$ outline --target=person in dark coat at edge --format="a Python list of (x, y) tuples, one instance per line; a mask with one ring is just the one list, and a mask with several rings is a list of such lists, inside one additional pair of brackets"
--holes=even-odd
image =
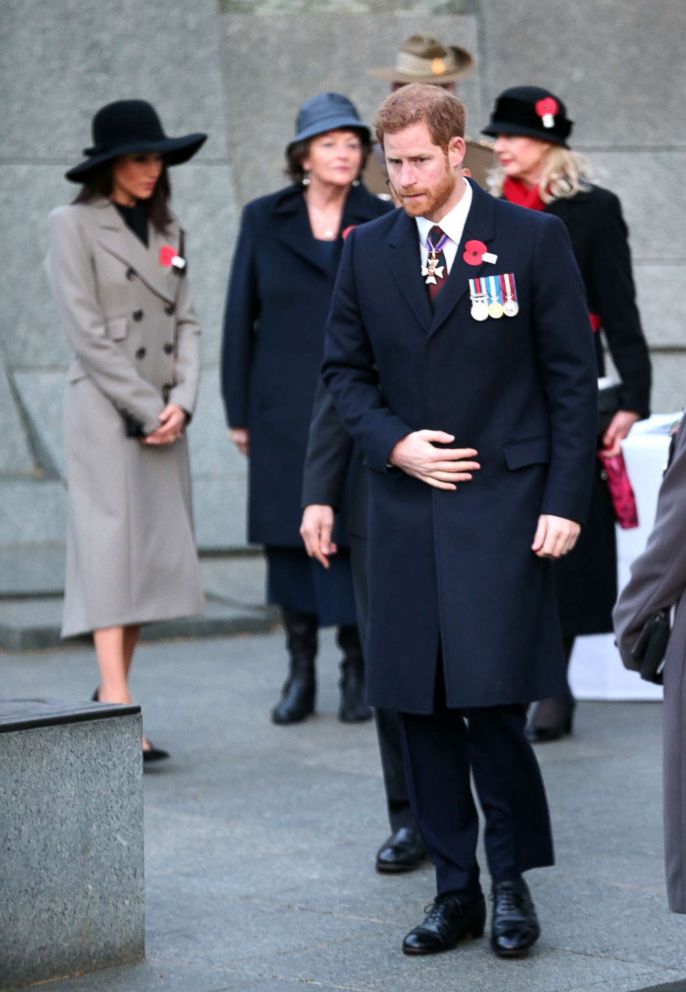
[[(497, 97), (490, 122), (483, 132), (495, 138), (494, 152), (499, 165), (488, 178), (492, 193), (514, 203), (559, 217), (567, 228), (584, 282), (594, 335), (599, 377), (605, 377), (604, 342), (621, 380), (614, 410), (600, 421), (597, 448), (614, 456), (635, 422), (650, 415), (651, 362), (637, 307), (627, 230), (619, 200), (612, 192), (589, 183), (587, 162), (567, 146), (573, 123), (562, 100), (544, 88), (520, 85), (506, 90)], [(617, 596), (617, 565), (615, 517), (601, 462), (596, 460), (590, 515), (575, 550), (555, 567), (564, 650), (568, 666), (576, 636), (612, 632), (612, 608)], [(555, 740), (572, 732), (575, 701), (568, 682), (561, 695), (538, 702), (529, 719), (529, 735), (536, 742)]]
[[(368, 489), (361, 451), (343, 425), (328, 390), (320, 379), (315, 398), (303, 479), (303, 513), (301, 533), (307, 552), (328, 570), (332, 556), (338, 552), (333, 539), (336, 513), (344, 508), (350, 553), (359, 631), (364, 644), (368, 610), (367, 577), (367, 517)], [(376, 853), (376, 869), (383, 873), (407, 872), (418, 867), (425, 861), (425, 850), (411, 809), (402, 758), (400, 716), (392, 710), (376, 708), (374, 712), (391, 834)]]
[(491, 947), (499, 957), (524, 955), (541, 932), (524, 871), (554, 863), (547, 799), (536, 759), (525, 732), (526, 706), (533, 700), (558, 694), (564, 683), (564, 666), (552, 571), (553, 561), (573, 548), (588, 508), (595, 451), (597, 396), (595, 356), (583, 285), (565, 227), (557, 218), (498, 201), (459, 174), (464, 154), (464, 110), (458, 99), (436, 87), (411, 83), (388, 97), (377, 115), (376, 130), (402, 210), (353, 230), (346, 240), (328, 322), (322, 373), (344, 424), (364, 452), (369, 482), (369, 622), (365, 646), (368, 703), (401, 713), (404, 759), (414, 814), (436, 874), (437, 895), (423, 922), (406, 934), (402, 949), (409, 954), (431, 954), (454, 947), (462, 938), (482, 936), (486, 916), (477, 857), (478, 817), (469, 781), (472, 773), (486, 822), (485, 847), (492, 883)]
[(300, 722), (314, 712), (316, 687), (315, 666), (319, 626), (337, 625), (337, 641), (342, 650), (340, 720), (354, 722), (372, 718), (364, 699), (363, 661), (357, 628), (348, 553), (344, 547), (327, 574), (307, 557), (299, 536), (302, 475), (313, 399), (319, 375), (326, 318), (343, 242), (342, 231), (390, 211), (390, 206), (368, 192), (358, 181), (370, 146), (370, 134), (350, 100), (339, 93), (322, 93), (304, 102), (298, 113), (295, 136), (285, 149), (292, 185), (249, 203), (244, 210), (229, 282), (225, 313), (222, 364), (222, 389), (230, 436), (249, 461), (249, 541), (265, 545), (268, 570), (268, 601), (281, 607), (290, 659), (289, 673), (280, 698), (272, 712), (272, 720), (280, 725)]
[(684, 747), (686, 734), (686, 431), (682, 421), (672, 439), (668, 464), (658, 497), (655, 522), (644, 550), (632, 563), (630, 580), (620, 594), (613, 613), (617, 643), (625, 668), (639, 671), (642, 665), (632, 655), (645, 624), (649, 624), (657, 610), (672, 612), (671, 628), (662, 671), (664, 683), (663, 724), (663, 787), (664, 859), (669, 909), (675, 913), (686, 913), (686, 766)]

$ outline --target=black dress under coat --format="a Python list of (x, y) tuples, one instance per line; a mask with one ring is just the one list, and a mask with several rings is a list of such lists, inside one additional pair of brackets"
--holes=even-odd
[[(593, 186), (569, 199), (559, 199), (547, 205), (544, 211), (559, 217), (566, 225), (587, 292), (589, 312), (598, 314), (602, 328), (594, 335), (599, 376), (605, 375), (604, 343), (622, 381), (620, 409), (637, 412), (642, 419), (650, 414), (651, 363), (636, 303), (627, 228), (617, 195), (600, 187)], [(556, 581), (564, 637), (612, 632), (611, 612), (617, 596), (617, 565), (615, 517), (599, 461), (596, 468), (590, 513), (575, 550), (555, 565)]]

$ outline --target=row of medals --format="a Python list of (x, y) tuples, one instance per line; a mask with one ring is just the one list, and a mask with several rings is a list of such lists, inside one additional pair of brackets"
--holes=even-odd
[(512, 297), (508, 297), (503, 304), (496, 300), (489, 301), (488, 296), (472, 296), (471, 314), (472, 318), (478, 321), (482, 321), (490, 318), (499, 319), (504, 315), (509, 317), (513, 317), (517, 315), (519, 311), (519, 305)]

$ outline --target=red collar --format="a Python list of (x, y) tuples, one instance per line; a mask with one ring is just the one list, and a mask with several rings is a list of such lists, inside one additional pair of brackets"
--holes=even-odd
[(527, 208), (537, 210), (544, 210), (546, 205), (540, 196), (539, 191), (537, 186), (528, 187), (520, 180), (506, 177), (503, 184), (502, 196), (508, 201)]

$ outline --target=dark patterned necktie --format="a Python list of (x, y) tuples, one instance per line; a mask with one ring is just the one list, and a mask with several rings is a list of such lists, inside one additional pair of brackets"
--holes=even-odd
[(427, 261), (427, 267), (429, 271), (434, 264), (432, 260), (435, 255), (435, 264), (436, 274), (431, 281), (426, 283), (430, 300), (433, 304), (436, 297), (447, 280), (447, 270), (445, 258), (442, 248), (448, 238), (438, 225), (434, 225), (429, 232), (427, 239), (427, 246), (429, 250)]

